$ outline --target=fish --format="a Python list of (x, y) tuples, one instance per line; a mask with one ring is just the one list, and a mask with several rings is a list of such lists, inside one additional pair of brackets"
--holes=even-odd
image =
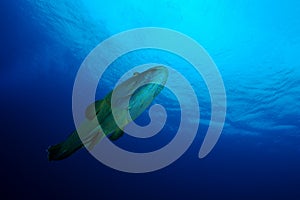
[(73, 132), (63, 141), (55, 145), (50, 146), (47, 150), (48, 154), (48, 161), (58, 160), (62, 160), (70, 156), (78, 150), (85, 147), (89, 150), (93, 149), (96, 144), (98, 144), (103, 137), (107, 137), (112, 141), (118, 140), (124, 133), (124, 127), (141, 115), (151, 104), (157, 95), (163, 90), (168, 78), (168, 69), (163, 66), (156, 66), (142, 72), (135, 72), (132, 77), (124, 81), (118, 85), (102, 99), (98, 100), (91, 104), (86, 108), (84, 121), (81, 124), (78, 129)]

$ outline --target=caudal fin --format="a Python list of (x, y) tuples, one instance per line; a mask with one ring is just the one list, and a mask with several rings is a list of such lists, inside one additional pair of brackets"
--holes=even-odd
[(61, 160), (67, 158), (83, 146), (83, 145), (76, 131), (74, 131), (66, 140), (58, 144), (50, 146), (47, 151), (48, 151), (48, 159), (49, 161), (56, 160)]

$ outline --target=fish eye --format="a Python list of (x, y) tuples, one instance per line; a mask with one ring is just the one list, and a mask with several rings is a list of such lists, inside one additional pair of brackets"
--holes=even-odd
[(140, 74), (139, 72), (135, 72), (134, 71), (133, 76), (136, 76)]

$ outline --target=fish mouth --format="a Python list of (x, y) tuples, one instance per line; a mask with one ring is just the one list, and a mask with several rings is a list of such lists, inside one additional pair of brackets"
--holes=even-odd
[(154, 82), (152, 83), (163, 84), (163, 86), (166, 82), (168, 77), (168, 69), (166, 67), (162, 66), (158, 66), (151, 68), (146, 71), (147, 75), (149, 81)]

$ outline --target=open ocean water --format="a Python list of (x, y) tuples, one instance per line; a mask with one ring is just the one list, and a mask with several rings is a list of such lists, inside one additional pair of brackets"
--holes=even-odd
[[(2, 0), (0, 4), (0, 65), (1, 157), (1, 199), (181, 199), (300, 199), (300, 26), (300, 1), (295, 0), (277, 1), (264, 0), (242, 1), (233, 0), (199, 1), (188, 0), (118, 1), (87, 0), (83, 1)], [(104, 165), (97, 160), (84, 149), (80, 150), (66, 160), (55, 162), (48, 162), (46, 149), (51, 145), (63, 140), (75, 129), (72, 112), (72, 90), (77, 71), (88, 53), (101, 42), (114, 34), (130, 29), (143, 27), (162, 27), (182, 32), (192, 38), (204, 47), (216, 64), (222, 76), (227, 96), (227, 111), (225, 124), (220, 139), (212, 151), (203, 159), (198, 158), (199, 150), (208, 127), (211, 114), (209, 93), (203, 80), (184, 59), (164, 51), (152, 49), (138, 50), (121, 57), (111, 64), (101, 79), (102, 83), (97, 91), (96, 98), (101, 98), (112, 89), (120, 77), (132, 67), (146, 63), (163, 63), (173, 67), (187, 78), (197, 93), (201, 114), (200, 126), (196, 137), (189, 149), (176, 161), (167, 167), (154, 172), (137, 174), (120, 172)], [(116, 141), (116, 145), (134, 152), (148, 152), (161, 148), (175, 137), (180, 119), (180, 109), (175, 96), (166, 88), (154, 101), (163, 105), (168, 113), (168, 119), (162, 131), (152, 138), (139, 139), (126, 135)], [(136, 122), (141, 125), (147, 125), (150, 120), (146, 111)]]

